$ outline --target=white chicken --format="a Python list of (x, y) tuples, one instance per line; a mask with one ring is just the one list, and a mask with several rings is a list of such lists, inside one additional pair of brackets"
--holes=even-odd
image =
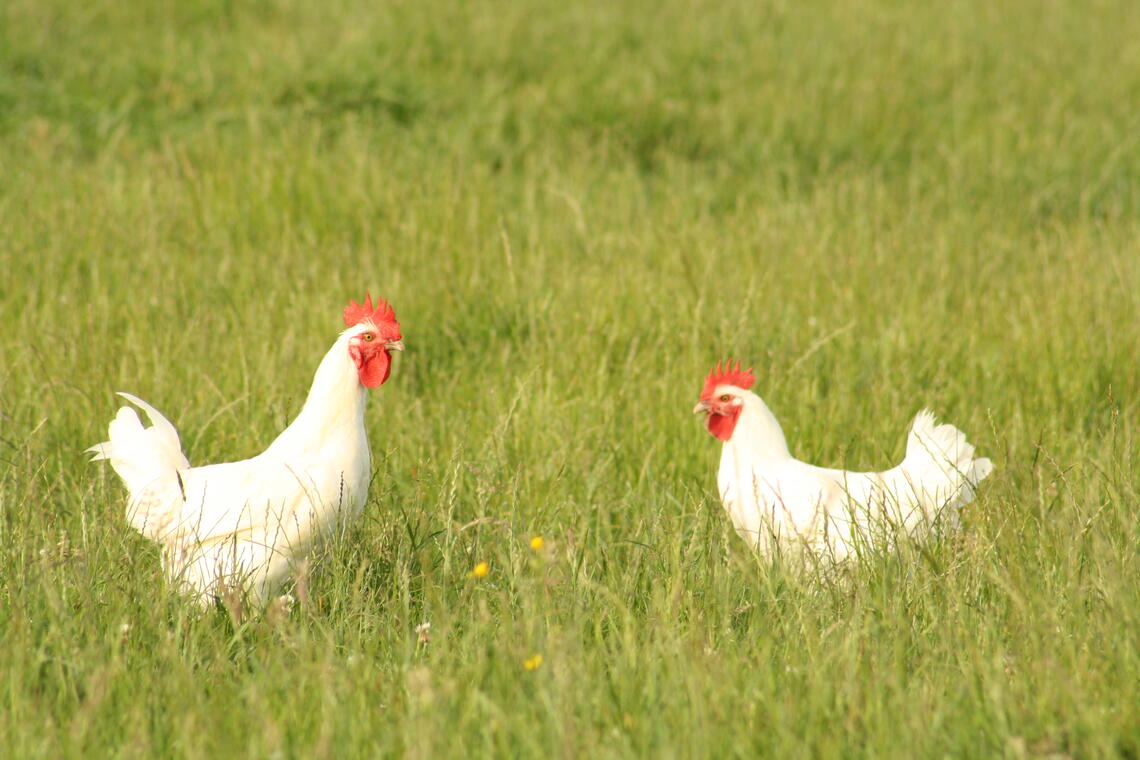
[(369, 445), (363, 421), (368, 390), (386, 382), (391, 368), (391, 350), (403, 350), (402, 335), (392, 307), (382, 300), (374, 306), (369, 294), (363, 305), (352, 302), (344, 310), (345, 329), (321, 361), (301, 412), (261, 455), (242, 461), (193, 468), (183, 453), (176, 428), (152, 406), (128, 393), (119, 394), (145, 412), (152, 426), (144, 427), (133, 407), (123, 406), (109, 425), (109, 440), (89, 448), (94, 460), (108, 459), (130, 492), (126, 516), (133, 527), (161, 545), (163, 569), (176, 586), (204, 603), (231, 590), (245, 590), (252, 604), (261, 606), (314, 545), (359, 515), (365, 503), (371, 470)]
[(767, 555), (795, 548), (806, 548), (823, 559), (841, 560), (866, 547), (889, 545), (897, 535), (919, 536), (938, 526), (956, 525), (959, 507), (973, 500), (978, 483), (994, 469), (989, 459), (974, 459), (974, 449), (961, 431), (949, 424), (937, 425), (933, 414), (923, 409), (915, 418), (908, 438), (905, 458), (898, 466), (880, 473), (857, 473), (813, 466), (792, 458), (779, 423), (762, 399), (748, 389), (755, 383), (751, 369), (741, 372), (739, 361), (735, 367), (718, 365), (708, 376), (694, 413), (705, 413), (708, 431), (724, 443), (718, 475), (718, 486), (722, 502), (737, 532), (752, 546)]

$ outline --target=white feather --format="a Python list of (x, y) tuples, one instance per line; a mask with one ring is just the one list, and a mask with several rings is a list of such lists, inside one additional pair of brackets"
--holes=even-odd
[(303, 410), (263, 453), (245, 461), (192, 467), (183, 453), (176, 428), (152, 406), (128, 393), (119, 394), (144, 411), (151, 424), (145, 428), (132, 407), (122, 407), (109, 425), (109, 440), (88, 448), (95, 460), (108, 459), (129, 490), (127, 516), (131, 526), (162, 545), (164, 570), (175, 583), (205, 602), (231, 587), (245, 587), (255, 604), (263, 604), (312, 546), (359, 515), (365, 503), (370, 472), (370, 453), (363, 420), (367, 394), (347, 349), (350, 338), (367, 328), (345, 330), (320, 363)]
[(742, 399), (742, 409), (731, 437), (724, 444), (717, 480), (723, 505), (739, 534), (750, 544), (767, 554), (803, 546), (834, 559), (843, 559), (859, 549), (889, 542), (901, 533), (914, 536), (957, 523), (959, 507), (973, 500), (978, 483), (993, 471), (991, 460), (974, 458), (974, 449), (961, 431), (949, 424), (937, 425), (932, 413), (924, 409), (914, 418), (903, 462), (884, 472), (851, 472), (812, 466), (791, 457), (778, 422), (761, 398), (747, 390), (729, 386), (718, 388), (716, 394), (728, 392)]

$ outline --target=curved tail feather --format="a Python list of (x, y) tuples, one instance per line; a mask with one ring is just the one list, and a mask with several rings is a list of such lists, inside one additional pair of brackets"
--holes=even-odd
[(965, 433), (950, 424), (938, 425), (935, 416), (928, 410), (924, 409), (916, 415), (908, 438), (906, 456), (898, 468), (906, 477), (912, 488), (936, 509), (946, 507), (957, 508), (974, 500), (977, 485), (993, 471), (993, 463), (987, 458), (974, 459), (975, 447), (968, 442)]
[(91, 446), (86, 451), (93, 454), (92, 461), (108, 460), (131, 494), (128, 518), (134, 527), (149, 536), (165, 523), (154, 514), (165, 500), (159, 496), (175, 488), (181, 491), (179, 470), (189, 469), (190, 464), (182, 451), (177, 429), (163, 415), (144, 401), (130, 394), (120, 392), (120, 396), (143, 410), (152, 425), (145, 427), (134, 409), (128, 406), (121, 407), (109, 425), (109, 440)]

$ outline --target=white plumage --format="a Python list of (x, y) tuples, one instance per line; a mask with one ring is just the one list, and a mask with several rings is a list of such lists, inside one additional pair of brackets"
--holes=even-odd
[(355, 323), (339, 337), (319, 365), (302, 411), (262, 454), (243, 461), (193, 467), (183, 453), (176, 428), (151, 405), (127, 393), (118, 394), (145, 412), (151, 426), (144, 426), (134, 408), (123, 406), (109, 425), (109, 440), (89, 448), (95, 460), (108, 459), (129, 490), (127, 517), (132, 526), (161, 545), (164, 571), (179, 587), (205, 601), (230, 589), (245, 588), (254, 604), (261, 605), (315, 544), (357, 517), (365, 504), (370, 475), (370, 453), (364, 423), (367, 388), (379, 386), (387, 377), (391, 350), (403, 349), (398, 323), (386, 303), (374, 310), (367, 299), (368, 318), (358, 321), (365, 308), (352, 303), (345, 317)]
[(974, 448), (961, 431), (949, 424), (937, 425), (934, 415), (925, 409), (916, 416), (908, 437), (906, 455), (900, 464), (883, 472), (851, 472), (808, 465), (791, 456), (778, 421), (761, 398), (747, 389), (752, 383), (751, 372), (721, 371), (719, 367), (710, 375), (696, 411), (707, 412), (710, 431), (724, 442), (718, 475), (718, 489), (723, 504), (738, 533), (754, 547), (766, 554), (806, 547), (822, 557), (840, 560), (865, 547), (888, 545), (900, 534), (919, 536), (935, 528), (957, 525), (959, 507), (973, 500), (978, 483), (994, 469), (989, 459), (974, 459)]

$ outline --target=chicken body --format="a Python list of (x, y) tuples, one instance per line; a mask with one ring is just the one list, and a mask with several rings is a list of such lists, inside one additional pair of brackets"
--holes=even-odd
[(749, 390), (751, 373), (713, 373), (696, 411), (708, 412), (710, 432), (725, 441), (718, 472), (718, 487), (722, 503), (739, 535), (764, 554), (804, 547), (822, 557), (841, 560), (866, 547), (889, 545), (898, 535), (921, 536), (936, 528), (957, 525), (959, 507), (973, 500), (977, 486), (994, 468), (988, 458), (974, 459), (974, 448), (961, 431), (949, 424), (937, 425), (932, 413), (924, 410), (914, 418), (903, 462), (884, 472), (851, 472), (814, 466), (792, 458), (778, 421), (761, 398)]
[[(162, 414), (140, 399), (125, 393), (119, 394), (144, 411), (151, 424), (145, 427), (133, 407), (123, 406), (109, 425), (109, 441), (90, 447), (95, 459), (108, 459), (129, 490), (127, 517), (132, 526), (161, 545), (164, 571), (175, 584), (204, 602), (231, 589), (244, 588), (254, 605), (262, 605), (313, 547), (359, 516), (366, 501), (371, 468), (369, 444), (364, 425), (367, 387), (381, 384), (387, 376), (387, 363), (379, 372), (374, 363), (390, 361), (389, 351), (403, 349), (394, 313), (388, 323), (379, 318), (362, 321), (343, 332), (320, 363), (302, 411), (262, 454), (243, 461), (192, 467), (182, 451), (177, 430)], [(386, 356), (360, 359), (364, 338)]]

